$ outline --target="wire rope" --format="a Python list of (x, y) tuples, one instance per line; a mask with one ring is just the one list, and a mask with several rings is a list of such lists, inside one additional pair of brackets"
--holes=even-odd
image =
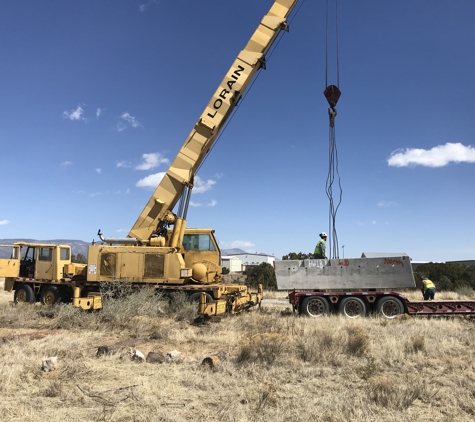
[[(339, 53), (338, 30), (338, 0), (335, 0), (335, 28), (336, 50), (336, 77), (337, 85), (328, 85), (329, 41), (329, 0), (326, 1), (326, 31), (325, 40), (326, 44), (325, 65), (325, 84), (326, 88), (324, 93), (329, 103), (330, 107), (328, 110), (330, 120), (329, 129), (328, 171), (325, 188), (327, 196), (329, 200), (329, 215), (328, 219), (329, 227), (329, 254), (331, 258), (339, 258), (339, 251), (338, 236), (336, 226), (336, 220), (337, 212), (341, 204), (343, 194), (339, 170), (338, 153), (336, 141), (335, 119), (337, 112), (335, 107), (340, 95), (339, 87), (340, 83), (339, 70)], [(338, 187), (338, 201), (335, 201), (333, 189), (336, 184)]]

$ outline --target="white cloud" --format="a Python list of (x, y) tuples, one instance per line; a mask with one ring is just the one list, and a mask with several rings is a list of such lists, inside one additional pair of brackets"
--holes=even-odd
[(97, 108), (96, 111), (96, 118), (99, 118), (105, 109), (99, 108)]
[[(161, 172), (153, 174), (141, 179), (136, 183), (136, 186), (139, 187), (155, 189), (161, 181), (164, 176), (167, 172)], [(210, 179), (203, 181), (199, 176), (195, 176), (195, 180), (194, 187), (192, 191), (194, 193), (203, 193), (209, 190), (216, 182)], [(217, 203), (212, 201), (208, 206), (213, 206)], [(195, 207), (200, 206), (203, 204), (193, 203)]]
[(119, 121), (116, 126), (116, 130), (120, 132), (124, 131), (126, 129), (130, 126), (134, 128), (141, 127), (142, 127), (142, 125), (136, 118), (132, 116), (127, 112), (125, 112), (119, 117), (124, 121)]
[(123, 160), (116, 163), (117, 168), (118, 167), (127, 168), (131, 167), (131, 163), (125, 160)]
[(60, 164), (62, 166), (60, 167), (66, 168), (72, 165), (73, 163), (70, 161), (65, 161)]
[(92, 193), (87, 196), (92, 197), (93, 197), (97, 196), (101, 194), (101, 192), (95, 192), (97, 193)]
[(95, 171), (99, 174), (101, 174), (102, 171), (101, 168), (96, 168)]
[(192, 193), (203, 193), (211, 189), (212, 187), (216, 182), (215, 180), (209, 179), (205, 181), (198, 176), (195, 176), (194, 185), (194, 189), (193, 187)]
[(249, 241), (244, 241), (236, 240), (232, 242), (231, 243), (231, 247), (234, 248), (247, 248), (255, 246), (254, 243), (253, 243)]
[(149, 6), (157, 2), (155, 1), (157, 0), (149, 0), (148, 2), (140, 4), (139, 8), (140, 12), (144, 12)]
[(162, 164), (168, 164), (170, 160), (164, 157), (159, 153), (146, 153), (142, 155), (143, 161), (143, 162), (135, 167), (135, 169), (140, 170), (149, 170), (156, 167), (160, 166)]
[(202, 206), (213, 207), (217, 205), (217, 201), (215, 200), (211, 200), (210, 202), (204, 205), (201, 203), (197, 203), (192, 201), (191, 200), (189, 205), (193, 207), (200, 207)]
[(2, 225), (6, 225), (10, 223), (10, 221), (8, 220), (0, 220), (0, 226)]
[(152, 174), (144, 178), (139, 180), (136, 184), (137, 187), (139, 187), (155, 189), (161, 181), (166, 173), (167, 172), (160, 172), (158, 173)]
[(126, 124), (122, 122), (118, 122), (116, 126), (116, 130), (119, 132), (121, 132), (125, 130), (126, 128), (127, 130), (127, 126)]
[(377, 205), (383, 207), (388, 207), (395, 206), (399, 205), (395, 202), (382, 200), (380, 201), (379, 201)]
[(387, 161), (389, 166), (399, 167), (414, 166), (420, 165), (428, 167), (443, 167), (451, 162), (458, 163), (466, 162), (467, 163), (475, 163), (475, 148), (470, 145), (469, 146), (465, 146), (460, 143), (447, 143), (444, 145), (440, 145), (428, 150), (412, 148), (402, 149), (397, 150), (392, 153)]
[(115, 194), (118, 195), (123, 194), (127, 195), (130, 194), (130, 189), (128, 188), (123, 192), (120, 190), (116, 191)]
[(64, 111), (63, 113), (63, 117), (64, 119), (68, 119), (72, 121), (81, 121), (88, 122), (86, 121), (88, 120), (83, 117), (82, 116), (84, 111), (80, 105), (79, 104), (76, 110), (71, 110), (70, 112)]

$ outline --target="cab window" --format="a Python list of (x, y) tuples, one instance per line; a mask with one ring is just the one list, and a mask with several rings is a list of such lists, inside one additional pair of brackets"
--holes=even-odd
[(215, 251), (216, 249), (209, 234), (185, 234), (183, 240), (183, 246), (185, 250), (196, 251)]
[(60, 248), (60, 260), (69, 260), (70, 258), (70, 249), (68, 248)]
[(22, 256), (21, 260), (24, 261), (34, 261), (35, 259), (35, 255), (36, 249), (37, 248), (28, 246), (26, 249), (22, 249)]
[(19, 247), (17, 246), (12, 247), (11, 245), (3, 245), (1, 246), (0, 247), (0, 259), (18, 259), (19, 257)]
[(40, 248), (39, 253), (39, 260), (42, 261), (52, 261), (52, 257), (53, 253), (52, 252), (52, 248)]

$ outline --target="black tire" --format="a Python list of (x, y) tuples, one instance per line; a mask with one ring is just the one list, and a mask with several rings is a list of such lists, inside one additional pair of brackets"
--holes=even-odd
[(55, 286), (48, 286), (44, 288), (43, 288), (41, 292), (40, 298), (41, 304), (51, 306), (62, 301), (62, 295), (60, 290)]
[(339, 308), (339, 312), (346, 317), (351, 318), (358, 318), (362, 317), (366, 315), (366, 305), (364, 301), (358, 297), (345, 297), (340, 301)]
[[(201, 295), (201, 292), (194, 292), (196, 293), (192, 293), (189, 297), (189, 301), (192, 302), (197, 302), (199, 303)], [(214, 300), (214, 299), (209, 293), (205, 293), (206, 297), (206, 303), (208, 303)]]
[(36, 301), (36, 296), (32, 287), (28, 284), (21, 283), (17, 288), (15, 291), (14, 296), (14, 302), (15, 304), (20, 303), (35, 303)]
[(320, 317), (325, 315), (329, 313), (329, 304), (326, 298), (319, 296), (309, 296), (304, 299), (302, 303), (301, 312), (307, 316), (312, 317)]
[(377, 302), (377, 311), (381, 317), (388, 319), (393, 319), (404, 312), (404, 308), (403, 304), (401, 300), (393, 296), (385, 296)]

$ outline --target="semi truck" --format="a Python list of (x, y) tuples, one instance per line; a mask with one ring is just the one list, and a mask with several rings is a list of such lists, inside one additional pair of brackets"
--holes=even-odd
[(244, 48), (235, 59), (148, 202), (125, 238), (104, 238), (99, 230), (100, 242), (88, 246), (87, 264), (75, 264), (71, 262), (71, 250), (69, 246), (19, 242), (11, 245), (9, 254), (0, 260), (0, 277), (5, 277), (5, 290), (14, 291), (15, 302), (40, 302), (50, 305), (62, 301), (70, 301), (75, 305), (89, 310), (102, 307), (100, 291), (101, 282), (126, 281), (137, 287), (151, 286), (170, 295), (178, 291), (186, 292), (192, 300), (201, 300), (200, 313), (204, 315), (215, 315), (223, 313), (237, 313), (259, 304), (262, 299), (262, 287), (251, 293), (247, 286), (224, 283), (220, 261), (220, 250), (212, 229), (186, 227), (186, 218), (195, 175), (236, 106), (258, 71), (265, 68), (266, 54), (282, 31), (288, 31), (287, 19), (299, 0), (275, 0), (268, 13), (264, 16)]
[(376, 314), (388, 319), (396, 318), (399, 314), (420, 315), (466, 315), (475, 314), (475, 301), (463, 300), (410, 301), (396, 290), (412, 289), (416, 287), (409, 255), (368, 258), (363, 254), (361, 258), (339, 259), (312, 259), (275, 261), (275, 267), (278, 289), (289, 291), (288, 298), (294, 312), (303, 315), (316, 318), (332, 313), (339, 313), (350, 318), (359, 318), (369, 314)]

